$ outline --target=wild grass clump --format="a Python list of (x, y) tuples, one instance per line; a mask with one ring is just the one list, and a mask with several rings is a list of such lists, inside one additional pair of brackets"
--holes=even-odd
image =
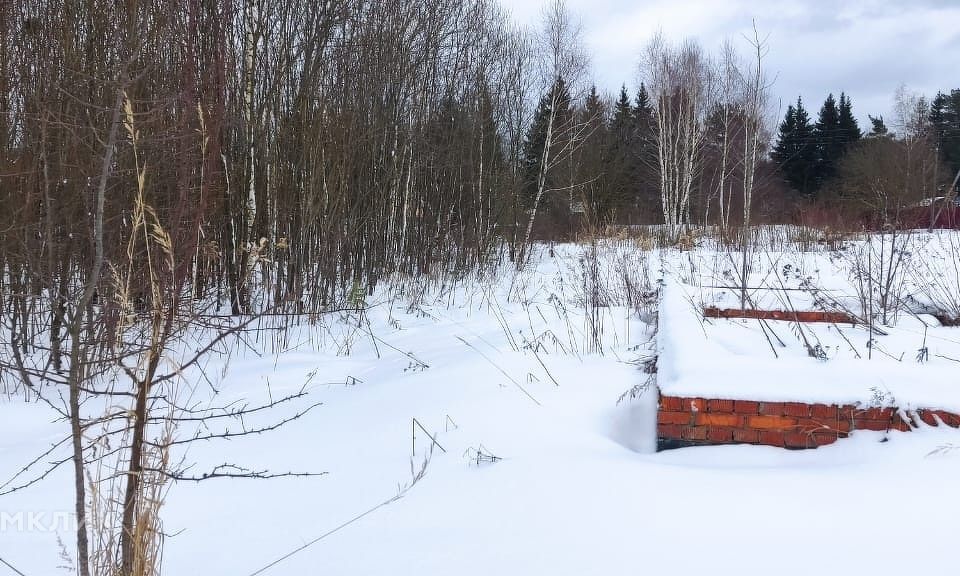
[(868, 235), (865, 240), (842, 252), (849, 263), (850, 280), (860, 304), (863, 317), (887, 325), (895, 322), (900, 312), (905, 309), (905, 298), (907, 294), (907, 278), (913, 265), (914, 238), (909, 232), (894, 230), (876, 235)]

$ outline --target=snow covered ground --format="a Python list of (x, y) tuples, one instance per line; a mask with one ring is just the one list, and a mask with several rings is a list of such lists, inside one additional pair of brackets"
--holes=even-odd
[[(747, 282), (747, 307), (766, 310), (799, 311), (812, 310), (845, 311), (862, 320), (868, 317), (871, 304), (862, 304), (856, 267), (873, 274), (872, 298), (877, 301), (882, 287), (888, 279), (890, 308), (884, 324), (878, 316), (872, 331), (867, 324), (802, 323), (777, 321), (703, 319), (703, 306), (740, 309), (740, 254), (710, 247), (667, 259), (660, 314), (658, 382), (664, 393), (681, 396), (836, 404), (895, 406), (905, 409), (931, 408), (960, 412), (960, 329), (944, 326), (930, 313), (929, 296), (939, 299), (937, 288), (960, 298), (957, 257), (960, 240), (955, 233), (939, 232), (932, 234), (918, 233), (892, 242), (890, 238), (851, 241), (843, 250), (829, 251), (766, 250), (754, 252)], [(893, 260), (889, 276), (881, 270)]]
[[(649, 379), (642, 366), (655, 348), (652, 316), (640, 304), (646, 277), (655, 287), (661, 274), (673, 275), (685, 255), (640, 254), (627, 244), (601, 247), (603, 266), (594, 276), (580, 246), (543, 250), (536, 267), (520, 276), (469, 282), (446, 291), (435, 288), (419, 305), (384, 293), (370, 298), (366, 320), (350, 314), (296, 329), (280, 353), (263, 342), (260, 355), (244, 350), (206, 366), (220, 394), (201, 384), (192, 394), (218, 404), (240, 401), (253, 405), (305, 388), (311, 398), (261, 419), (265, 424), (319, 401), (323, 405), (273, 433), (195, 445), (180, 456), (200, 471), (227, 462), (274, 471), (326, 472), (325, 476), (256, 481), (226, 479), (173, 485), (164, 507), (165, 573), (249, 575), (307, 544), (262, 574), (627, 574), (664, 573), (765, 574), (942, 572), (955, 561), (955, 519), (959, 517), (960, 438), (956, 430), (927, 428), (908, 434), (862, 433), (831, 446), (799, 453), (758, 446), (704, 447), (655, 454), (655, 390), (622, 396)], [(38, 485), (0, 499), (0, 557), (28, 575), (62, 573), (59, 538), (72, 552), (70, 527), (51, 520), (71, 509), (71, 475), (65, 467)], [(66, 432), (43, 405), (0, 399), (0, 484)], [(760, 348), (749, 359), (770, 353)]]

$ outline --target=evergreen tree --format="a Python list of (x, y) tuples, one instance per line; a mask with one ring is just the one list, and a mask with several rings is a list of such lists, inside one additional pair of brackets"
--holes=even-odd
[(809, 116), (802, 103), (802, 99), (798, 98), (796, 106), (790, 105), (784, 119), (779, 128), (778, 139), (772, 153), (772, 158), (780, 170), (786, 180), (794, 190), (804, 195), (811, 195), (814, 190), (814, 172), (817, 160), (817, 148), (814, 141), (813, 127), (811, 126)]
[(605, 111), (602, 100), (598, 93), (595, 85), (591, 85), (591, 88), (586, 99), (583, 107), (581, 111), (584, 116), (583, 120), (586, 124), (596, 120), (604, 121)]
[(850, 145), (860, 140), (862, 135), (858, 122), (852, 112), (852, 103), (849, 97), (846, 97), (844, 93), (841, 93), (839, 105), (839, 124), (838, 128), (839, 138), (843, 145), (844, 153), (848, 150)]
[(816, 184), (818, 188), (834, 175), (837, 163), (843, 154), (845, 146), (840, 125), (840, 113), (833, 95), (829, 94), (821, 108), (818, 119), (814, 129), (814, 135), (817, 151), (817, 159), (815, 173)]
[(871, 138), (886, 137), (890, 136), (888, 129), (886, 126), (882, 115), (876, 117), (869, 115), (868, 117), (870, 120), (872, 127), (871, 131), (867, 136)]
[(582, 108), (578, 110), (578, 124), (583, 127), (584, 139), (577, 148), (576, 179), (578, 191), (574, 198), (577, 204), (582, 203), (591, 224), (599, 224), (607, 221), (616, 208), (609, 184), (610, 151), (609, 146), (611, 138), (607, 126), (607, 107), (597, 92), (596, 87), (592, 86)]
[(608, 218), (613, 215), (616, 210), (628, 205), (631, 199), (636, 177), (635, 146), (636, 125), (630, 99), (626, 87), (622, 86), (618, 99), (614, 104), (613, 112), (608, 129), (609, 134), (607, 160), (605, 168), (607, 187), (605, 196), (597, 207), (598, 215)]
[(650, 128), (653, 117), (653, 109), (646, 86), (642, 82), (636, 96), (633, 111), (633, 115), (639, 129)]
[(619, 97), (614, 106), (613, 116), (611, 122), (610, 129), (617, 141), (627, 144), (632, 137), (635, 127), (635, 121), (629, 96), (625, 84), (621, 89)]
[(785, 116), (779, 127), (778, 138), (771, 155), (785, 173), (787, 174), (786, 168), (789, 162), (796, 156), (797, 148), (796, 138), (797, 122), (797, 115), (796, 108), (791, 104), (789, 104)]
[(640, 216), (647, 222), (661, 222), (663, 213), (660, 208), (659, 185), (657, 173), (655, 168), (656, 146), (654, 138), (655, 123), (653, 106), (645, 86), (642, 82), (636, 94), (632, 111), (634, 129), (632, 155), (634, 166), (634, 180), (633, 189), (634, 203)]
[[(524, 202), (527, 207), (531, 207), (534, 202), (538, 189), (546, 143), (550, 131), (551, 144), (549, 164), (554, 164), (563, 146), (565, 139), (569, 137), (569, 130), (572, 119), (571, 100), (568, 88), (562, 78), (558, 78), (552, 87), (540, 100), (530, 127), (527, 132), (523, 146)], [(562, 177), (558, 170), (547, 170), (545, 190), (562, 186)], [(551, 117), (553, 122), (551, 131)]]
[(650, 146), (653, 141), (654, 119), (654, 110), (647, 89), (642, 82), (636, 95), (632, 111), (633, 123), (635, 131), (634, 137), (639, 147), (645, 149), (646, 154), (651, 152)]
[(952, 90), (950, 94), (938, 93), (930, 106), (929, 119), (937, 147), (943, 160), (955, 171), (960, 170), (960, 90)]

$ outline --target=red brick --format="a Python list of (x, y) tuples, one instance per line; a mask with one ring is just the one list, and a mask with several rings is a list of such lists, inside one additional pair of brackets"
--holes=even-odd
[(707, 436), (707, 428), (705, 427), (686, 426), (681, 428), (681, 438), (688, 440), (706, 440)]
[(960, 416), (953, 413), (941, 410), (933, 412), (947, 425), (951, 427), (956, 427), (960, 426)]
[(848, 314), (841, 312), (809, 311), (756, 310), (752, 309), (719, 309), (715, 307), (706, 307), (703, 312), (705, 318), (740, 318), (810, 322), (855, 323), (854, 319)]
[(709, 412), (728, 413), (734, 412), (734, 402), (731, 400), (711, 399), (707, 402)]
[(761, 444), (780, 447), (784, 447), (784, 434), (782, 431), (774, 430), (762, 430), (759, 434), (759, 443)]
[(791, 402), (783, 403), (783, 412), (785, 416), (804, 417), (809, 417), (809, 405), (801, 403)]
[(737, 400), (734, 404), (734, 411), (741, 414), (758, 414), (759, 407), (759, 403), (754, 401)]
[(708, 404), (706, 400), (701, 398), (692, 398), (687, 400), (686, 404), (685, 409), (692, 412), (706, 412)]
[(918, 428), (921, 422), (920, 417), (917, 411), (909, 411), (905, 412), (906, 416), (905, 422), (909, 424), (912, 428)]
[(658, 438), (678, 439), (682, 439), (682, 427), (678, 425), (659, 424), (657, 428)]
[(855, 420), (855, 430), (887, 431), (891, 426), (891, 422), (882, 420)]
[(926, 424), (930, 426), (939, 426), (937, 419), (934, 412), (929, 410), (919, 410), (919, 418)]
[(718, 426), (731, 427), (737, 427), (741, 426), (741, 416), (734, 414), (704, 413), (698, 413), (696, 416), (696, 425)]
[(812, 439), (810, 435), (804, 433), (794, 432), (785, 433), (783, 437), (785, 446), (789, 448), (807, 448), (812, 446)]
[(832, 419), (826, 419), (809, 418), (805, 419), (798, 419), (797, 430), (805, 432), (848, 432), (850, 429), (850, 422), (846, 420)]
[(839, 436), (838, 434), (829, 432), (817, 432), (810, 436), (813, 446), (821, 446), (834, 443), (838, 438), (846, 436)]
[(703, 311), (704, 318), (723, 318), (722, 311), (715, 307), (705, 307)]
[(747, 418), (746, 424), (749, 428), (760, 429), (769, 429), (782, 430), (793, 427), (797, 425), (798, 419), (779, 416), (752, 416)]
[(903, 432), (908, 432), (913, 430), (911, 424), (899, 418), (896, 418), (891, 421), (890, 426), (891, 430), (897, 430)]
[(733, 439), (735, 442), (748, 443), (758, 443), (760, 433), (758, 430), (746, 429), (733, 429)]
[(733, 428), (713, 427), (708, 427), (707, 437), (710, 441), (717, 442), (730, 442), (733, 438)]
[(812, 417), (824, 419), (838, 419), (838, 407), (833, 405), (815, 404), (811, 406), (810, 412)]
[(854, 415), (855, 418), (866, 420), (891, 421), (895, 413), (892, 408), (880, 408), (874, 407), (872, 408), (858, 410)]
[(659, 411), (657, 417), (658, 423), (680, 425), (690, 425), (695, 415), (688, 413)]
[(762, 415), (766, 415), (779, 416), (783, 415), (783, 402), (763, 402), (759, 404), (758, 413)]
[(668, 396), (661, 396), (660, 401), (660, 409), (666, 411), (679, 412), (684, 410), (685, 406), (680, 397)]
[(810, 418), (802, 418), (798, 419), (794, 430), (798, 432), (809, 433), (821, 430), (828, 430), (832, 429), (829, 423), (822, 420)]

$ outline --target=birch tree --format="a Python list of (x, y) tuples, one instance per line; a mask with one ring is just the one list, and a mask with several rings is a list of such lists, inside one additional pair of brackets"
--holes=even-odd
[(689, 223), (689, 206), (692, 189), (700, 174), (704, 136), (704, 121), (711, 105), (715, 83), (715, 75), (709, 59), (697, 42), (689, 40), (673, 46), (659, 33), (647, 46), (642, 65), (642, 74), (654, 103), (655, 140), (663, 217), (671, 237), (677, 238), (682, 226)]
[[(542, 57), (540, 76), (548, 93), (549, 111), (546, 121), (545, 140), (537, 176), (534, 195), (522, 240), (520, 254), (517, 260), (518, 269), (524, 264), (531, 235), (547, 187), (548, 177), (571, 153), (577, 142), (578, 136), (576, 127), (568, 122), (560, 123), (558, 117), (561, 101), (565, 96), (563, 86), (576, 87), (587, 66), (587, 59), (582, 46), (582, 29), (580, 23), (574, 20), (567, 8), (564, 0), (553, 0), (544, 10), (542, 27), (538, 41), (538, 48)], [(564, 141), (558, 149), (555, 145), (560, 140)]]

